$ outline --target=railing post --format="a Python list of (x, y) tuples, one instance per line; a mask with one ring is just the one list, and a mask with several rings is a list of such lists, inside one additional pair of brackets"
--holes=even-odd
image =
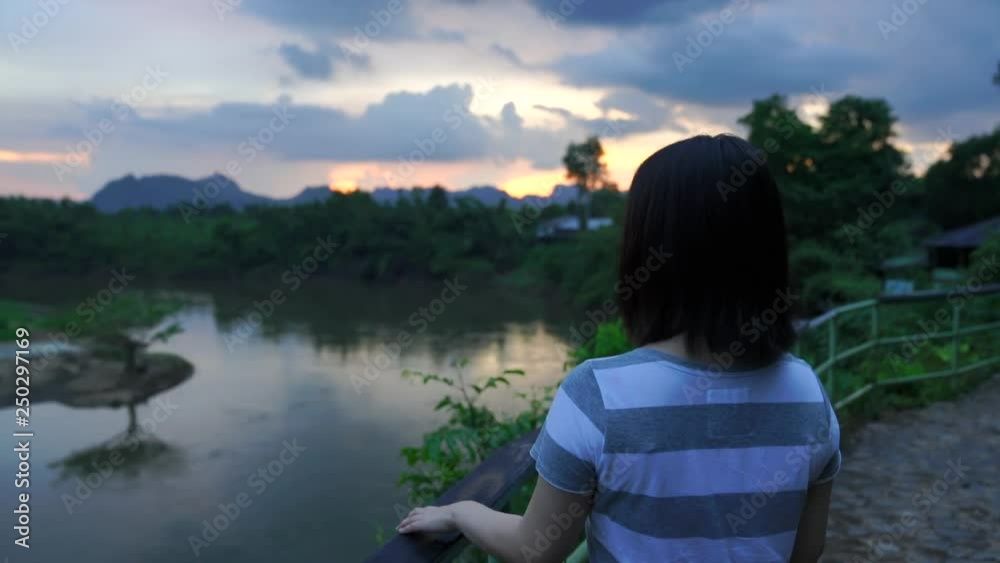
[(836, 363), (835, 359), (836, 352), (837, 336), (836, 332), (837, 316), (835, 315), (829, 320), (828, 341), (828, 352), (830, 364), (828, 374), (828, 381), (829, 393), (831, 402), (835, 401), (834, 394), (835, 396), (835, 371)]
[[(871, 337), (874, 342), (873, 349), (876, 354), (877, 354), (880, 348), (879, 306), (878, 301), (872, 306), (871, 319)], [(875, 388), (878, 384), (878, 371), (873, 369), (871, 377), (871, 383)]]
[(877, 340), (879, 337), (879, 304), (877, 303), (872, 305), (871, 326), (871, 336), (873, 340)]
[(958, 370), (959, 362), (959, 342), (960, 320), (960, 309), (958, 305), (953, 305), (952, 334), (952, 348), (951, 367), (953, 375)]

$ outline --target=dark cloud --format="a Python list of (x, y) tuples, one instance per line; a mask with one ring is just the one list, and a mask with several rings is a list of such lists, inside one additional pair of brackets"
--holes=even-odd
[[(231, 147), (235, 158), (240, 145), (251, 138), (266, 139), (266, 152), (287, 160), (376, 161), (397, 162), (400, 158), (409, 159), (417, 151), (421, 160), (447, 162), (475, 159), (527, 158), (538, 165), (557, 166), (562, 147), (568, 140), (583, 135), (576, 122), (558, 131), (526, 127), (512, 104), (507, 104), (496, 118), (477, 116), (478, 105), (497, 93), (495, 87), (482, 83), (474, 85), (454, 85), (437, 87), (425, 93), (397, 92), (370, 106), (361, 115), (353, 116), (340, 110), (312, 105), (298, 105), (285, 98), (276, 104), (224, 103), (206, 111), (162, 118), (145, 118), (135, 115), (121, 125), (121, 138), (154, 140), (181, 148), (195, 146)], [(99, 100), (86, 112), (96, 116), (105, 114), (111, 101)], [(279, 131), (262, 132), (276, 122), (277, 115), (286, 115), (288, 123)]]
[(1000, 2), (989, 0), (970, 0), (958, 11), (953, 4), (928, 2), (904, 19), (895, 14), (891, 4), (884, 4), (870, 10), (872, 25), (867, 49), (871, 57), (885, 60), (885, 72), (858, 82), (856, 89), (860, 94), (881, 96), (888, 100), (900, 118), (922, 137), (938, 137), (937, 129), (950, 127), (969, 132), (988, 130), (1000, 122), (1000, 89), (991, 83), (991, 73), (1000, 55), (1000, 36), (992, 23), (1000, 21)]
[(279, 48), (279, 53), (281, 57), (301, 78), (319, 80), (329, 80), (333, 74), (333, 67), (329, 56), (320, 52), (310, 52), (297, 45), (289, 43), (284, 43)]
[[(265, 147), (258, 151), (283, 160), (364, 161), (396, 162), (400, 160), (446, 162), (480, 159), (503, 161), (523, 158), (540, 168), (559, 167), (562, 151), (568, 142), (596, 134), (606, 138), (652, 130), (663, 123), (664, 111), (634, 101), (630, 104), (606, 99), (605, 107), (632, 111), (635, 116), (622, 119), (583, 118), (561, 108), (546, 108), (564, 118), (564, 123), (555, 129), (527, 126), (513, 103), (507, 103), (496, 117), (478, 115), (479, 106), (498, 93), (495, 87), (483, 83), (437, 87), (423, 93), (395, 92), (357, 116), (332, 108), (294, 103), (286, 97), (272, 105), (251, 103), (222, 103), (208, 110), (148, 117), (132, 114), (125, 120), (117, 121), (116, 139), (131, 144), (150, 144), (182, 150), (194, 147), (212, 147), (231, 152), (235, 159), (244, 159), (247, 146), (257, 142)], [(92, 123), (111, 115), (112, 100), (97, 100), (80, 106), (81, 123)], [(48, 128), (48, 136), (79, 137), (79, 126), (75, 123)]]
[[(568, 56), (550, 65), (568, 83), (579, 86), (633, 89), (668, 100), (718, 108), (750, 105), (751, 101), (777, 92), (791, 96), (819, 91), (885, 98), (915, 138), (935, 138), (939, 127), (955, 124), (965, 135), (976, 131), (973, 121), (980, 120), (979, 130), (991, 128), (1000, 113), (1000, 97), (990, 78), (1000, 47), (1000, 34), (984, 22), (1000, 21), (1000, 3), (990, 0), (971, 0), (961, 11), (945, 3), (915, 3), (916, 9), (904, 14), (898, 1), (845, 0), (834, 9), (784, 0), (771, 0), (741, 9), (742, 1), (713, 2), (711, 9), (685, 15), (681, 5), (674, 6), (672, 22), (650, 16), (655, 11), (669, 8), (668, 3), (638, 2), (625, 4), (618, 17), (610, 13), (615, 3), (592, 8), (607, 11), (605, 25), (624, 25), (640, 16), (651, 24), (623, 31), (607, 47), (590, 54)], [(719, 27), (720, 9), (731, 8), (732, 22)], [(582, 20), (599, 20), (597, 12), (581, 12)]]
[(672, 33), (648, 32), (641, 37), (620, 41), (595, 54), (569, 56), (556, 63), (554, 67), (570, 83), (582, 86), (628, 86), (649, 94), (706, 105), (749, 104), (750, 100), (767, 96), (776, 92), (791, 94), (810, 91), (823, 85), (835, 90), (846, 86), (853, 74), (873, 72), (878, 67), (869, 57), (848, 47), (833, 45), (800, 43), (782, 29), (758, 30), (748, 25), (738, 29), (734, 23), (719, 36), (701, 35), (713, 38), (698, 44), (698, 35), (705, 31), (699, 24), (674, 28)]
[(721, 10), (728, 5), (739, 4), (748, 4), (750, 0), (618, 0), (614, 1), (584, 0), (532, 0), (532, 2), (547, 19), (554, 24), (609, 26), (631, 26), (657, 23), (686, 21), (698, 15), (708, 12)]
[(433, 28), (429, 34), (429, 38), (434, 41), (453, 43), (461, 43), (465, 41), (466, 37), (462, 31), (437, 28)]
[(353, 36), (359, 32), (371, 39), (412, 36), (413, 8), (411, 0), (352, 0), (348, 1), (326, 0), (243, 0), (241, 8), (261, 18), (283, 26), (315, 33), (324, 37), (331, 32), (341, 36), (346, 35)]

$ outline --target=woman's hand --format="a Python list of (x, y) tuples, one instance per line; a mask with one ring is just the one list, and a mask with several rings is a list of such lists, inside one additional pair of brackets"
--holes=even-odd
[(402, 534), (423, 532), (438, 533), (454, 532), (458, 530), (452, 505), (441, 507), (423, 507), (412, 510), (397, 527), (397, 531)]

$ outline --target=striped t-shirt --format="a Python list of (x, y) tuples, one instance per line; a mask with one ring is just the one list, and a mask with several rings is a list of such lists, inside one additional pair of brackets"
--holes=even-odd
[(694, 364), (646, 347), (622, 355), (587, 361), (570, 372), (558, 390), (540, 436), (531, 451), (540, 477), (552, 485), (568, 492), (594, 495), (594, 503), (587, 527), (590, 562), (766, 562), (789, 561), (798, 526), (809, 486), (832, 480), (840, 468), (839, 427), (826, 393), (809, 365), (788, 353), (770, 366), (752, 371), (721, 371), (712, 366)]

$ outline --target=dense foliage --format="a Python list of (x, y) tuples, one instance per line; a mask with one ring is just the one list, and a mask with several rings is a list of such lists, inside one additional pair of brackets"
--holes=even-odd
[(533, 242), (536, 223), (568, 211), (555, 205), (532, 212), (487, 207), (475, 201), (462, 198), (450, 206), (442, 188), (418, 191), (392, 205), (378, 205), (366, 192), (334, 193), (327, 202), (294, 206), (253, 207), (239, 212), (226, 208), (214, 208), (185, 219), (179, 210), (132, 210), (103, 215), (87, 204), (13, 198), (0, 200), (0, 232), (7, 235), (0, 247), (0, 259), (9, 272), (79, 275), (124, 268), (130, 275), (165, 278), (249, 276), (263, 270), (278, 271), (302, 264), (323, 241), (337, 249), (318, 265), (317, 273), (343, 275), (368, 280), (390, 280), (405, 276), (439, 276), (457, 273), (489, 274), (512, 271), (523, 259), (525, 250)]

